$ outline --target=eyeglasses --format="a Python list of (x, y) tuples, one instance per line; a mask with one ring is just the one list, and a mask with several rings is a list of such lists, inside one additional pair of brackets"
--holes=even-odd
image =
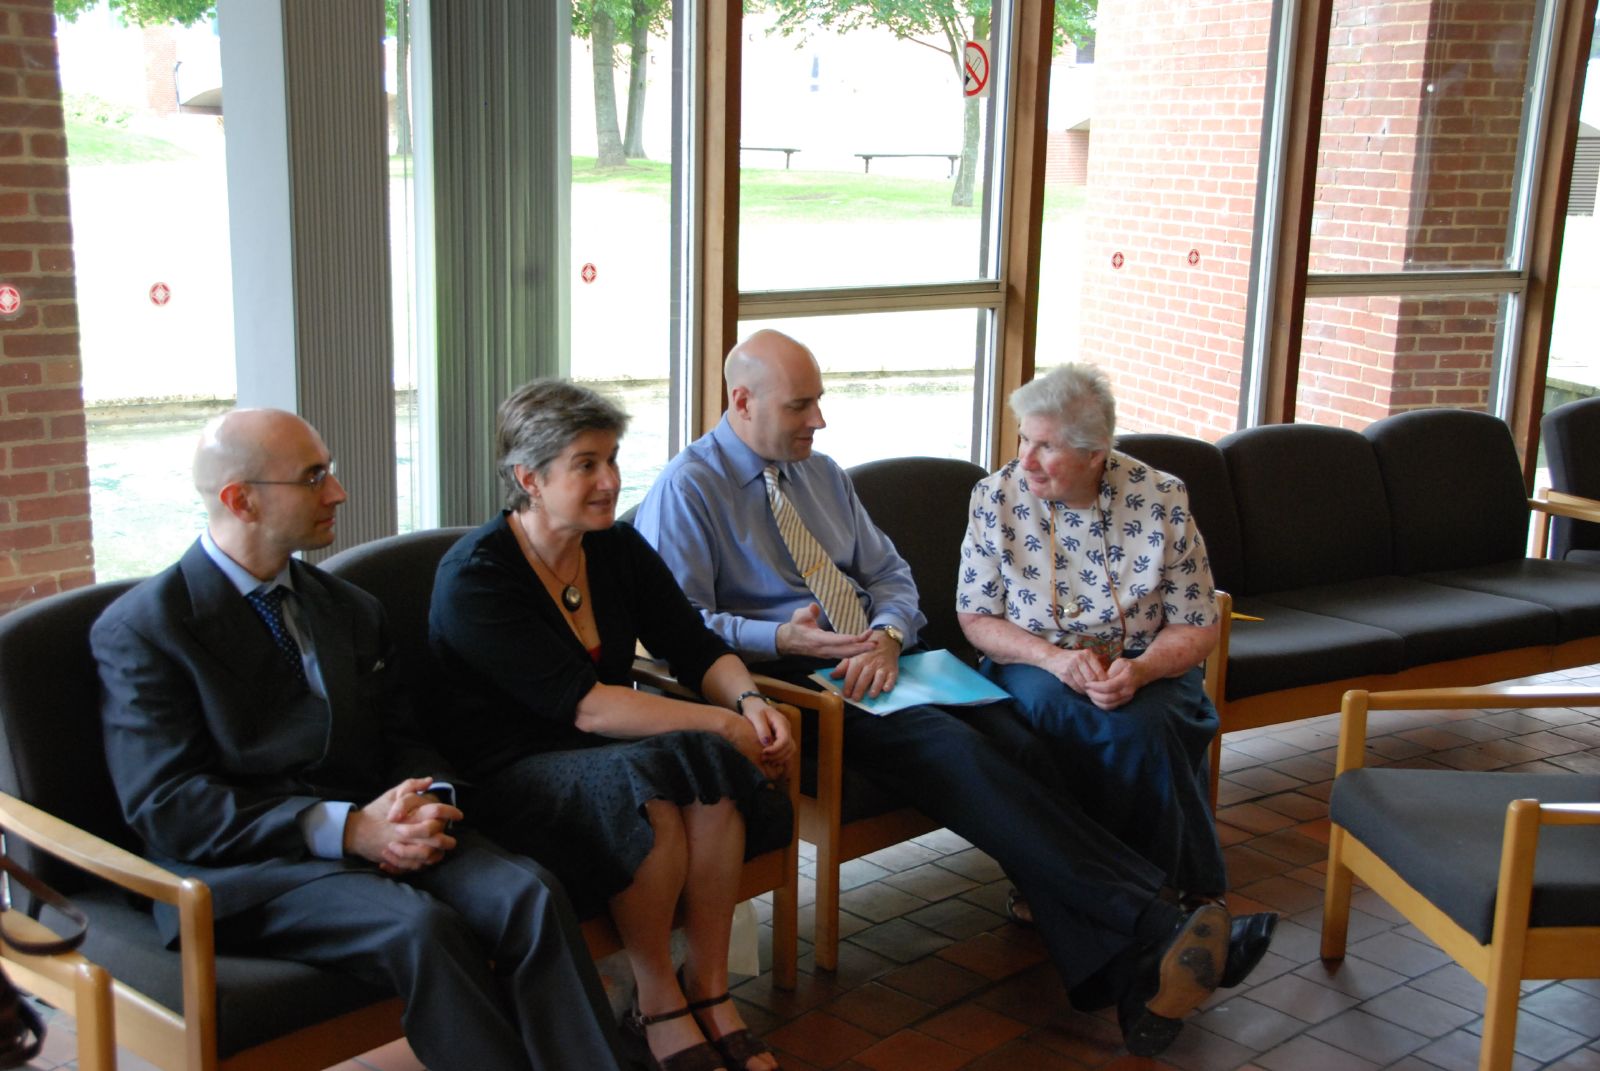
[(273, 485), (296, 486), (304, 487), (313, 490), (319, 490), (323, 487), (330, 476), (335, 476), (337, 471), (337, 462), (331, 458), (327, 465), (309, 476), (301, 479), (289, 480), (278, 480), (246, 479), (238, 482), (259, 485)]

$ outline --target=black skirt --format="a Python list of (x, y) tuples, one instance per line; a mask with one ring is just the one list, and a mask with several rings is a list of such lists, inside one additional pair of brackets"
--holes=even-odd
[(489, 777), (474, 793), (470, 817), (505, 847), (529, 855), (553, 871), (561, 880), (581, 917), (595, 913), (627, 886), (655, 842), (644, 804), (659, 799), (679, 806), (733, 799), (745, 820), (745, 859), (787, 845), (794, 821), (788, 798), (728, 741), (710, 732), (676, 731), (638, 740), (609, 742), (599, 746), (525, 756)]

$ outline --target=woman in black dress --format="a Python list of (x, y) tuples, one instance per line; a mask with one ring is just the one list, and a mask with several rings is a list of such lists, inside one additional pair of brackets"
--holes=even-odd
[[(630, 526), (613, 524), (620, 482), (615, 455), (628, 416), (605, 398), (570, 383), (545, 379), (523, 387), (499, 407), (498, 468), (507, 486), (509, 509), (458, 542), (439, 565), (430, 614), (430, 638), (446, 688), (435, 736), (476, 786), (474, 810), (497, 840), (542, 861), (562, 878), (580, 911), (608, 907), (637, 977), (640, 1016), (653, 1057), (668, 1071), (772, 1071), (777, 1065), (769, 1050), (749, 1035), (728, 995), (727, 942), (742, 861), (787, 843), (793, 823), (787, 798), (771, 784), (795, 751), (787, 721), (759, 695), (744, 664), (709, 631), (652, 548)], [(629, 683), (636, 642), (668, 661), (677, 678), (706, 696), (709, 706), (640, 692)], [(689, 954), (679, 980), (668, 950), (672, 919), (681, 899)]]

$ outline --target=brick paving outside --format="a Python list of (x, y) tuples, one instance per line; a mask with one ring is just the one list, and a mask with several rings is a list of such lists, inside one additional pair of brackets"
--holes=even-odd
[[(1236, 912), (1275, 910), (1283, 915), (1272, 950), (1244, 986), (1214, 994), (1160, 1059), (1136, 1059), (1122, 1050), (1113, 1012), (1089, 1015), (1072, 1010), (1036, 936), (1009, 923), (1003, 910), (1007, 884), (994, 861), (949, 831), (938, 831), (845, 865), (839, 971), (818, 972), (804, 942), (799, 985), (791, 994), (775, 990), (768, 974), (745, 980), (734, 989), (745, 1020), (778, 1050), (786, 1071), (1001, 1071), (1118, 1071), (1262, 1069), (1266, 1071), (1468, 1071), (1476, 1067), (1483, 988), (1370, 892), (1356, 891), (1348, 956), (1341, 964), (1325, 964), (1317, 956), (1336, 715), (1227, 736), (1218, 818), (1230, 870), (1230, 908)], [(1372, 762), (1437, 768), (1600, 773), (1599, 705), (1578, 710), (1375, 712), (1369, 737)], [(1525, 983), (1513, 1070), (1600, 1071), (1600, 980)], [(420, 1071), (420, 1064), (400, 1041), (329, 1071)], [(75, 1068), (72, 1021), (56, 1016), (44, 1053), (30, 1069)], [(801, 934), (810, 934), (813, 919), (810, 846), (802, 843)], [(1600, 688), (1600, 666), (1538, 677)], [(151, 1065), (123, 1053), (121, 1071), (144, 1071)], [(771, 928), (763, 924), (763, 964)]]

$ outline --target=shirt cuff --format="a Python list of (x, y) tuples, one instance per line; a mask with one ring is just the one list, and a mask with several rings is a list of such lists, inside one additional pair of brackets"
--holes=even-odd
[(326, 859), (338, 859), (344, 856), (343, 840), (346, 821), (353, 803), (341, 801), (322, 801), (301, 812), (298, 821), (307, 846), (313, 856)]
[(771, 660), (780, 657), (777, 638), (781, 623), (746, 619), (741, 630), (741, 638), (740, 648), (749, 652), (760, 660)]
[(917, 638), (916, 630), (910, 622), (892, 614), (883, 614), (876, 617), (871, 623), (872, 629), (878, 629), (885, 625), (892, 625), (898, 629), (904, 638), (903, 652), (907, 652), (916, 644)]

